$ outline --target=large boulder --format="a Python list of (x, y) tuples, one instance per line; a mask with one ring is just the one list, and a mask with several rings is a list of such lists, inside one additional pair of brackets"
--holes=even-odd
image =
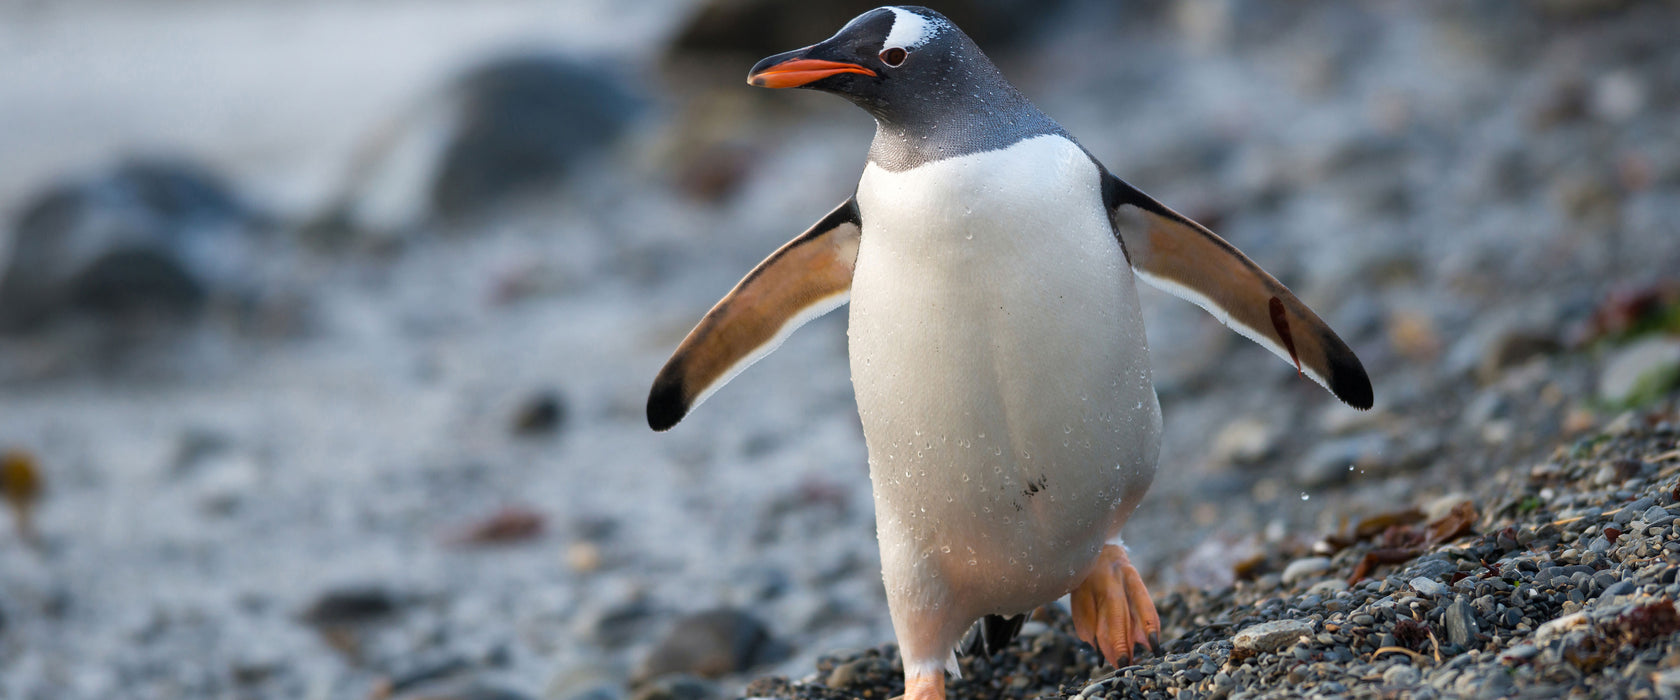
[(614, 142), (641, 110), (642, 100), (625, 87), (629, 81), (598, 66), (551, 54), (520, 54), (493, 60), (469, 71), (371, 138), (357, 157), (347, 190), (322, 222), (337, 230), (391, 232), (441, 220), (481, 214), (514, 197), (556, 184), (579, 163)]
[(263, 227), (263, 219), (214, 174), (194, 164), (167, 160), (136, 160), (88, 177), (56, 184), (28, 203), (9, 230), (4, 261), (0, 263), (0, 332), (14, 333), (39, 328), (62, 316), (84, 314), (108, 319), (138, 315), (179, 317), (193, 314), (221, 284), (236, 276), (246, 237)]

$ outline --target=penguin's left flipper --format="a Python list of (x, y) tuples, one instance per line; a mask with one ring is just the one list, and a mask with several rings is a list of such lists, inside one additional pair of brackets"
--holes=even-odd
[(711, 309), (681, 343), (656, 378), (648, 399), (647, 416), (650, 427), (659, 432), (670, 429), (695, 407), (745, 369), (778, 347), (795, 329), (847, 302), (861, 234), (861, 224), (856, 200), (850, 198), (817, 223), (764, 260)]
[(1233, 246), (1203, 226), (1169, 208), (1106, 171), (1103, 175), (1103, 199), (1131, 266), (1140, 278), (1156, 287), (1201, 306), (1232, 329), (1272, 351), (1352, 407), (1366, 410), (1373, 405), (1372, 385), (1359, 359), (1334, 331), (1288, 289)]

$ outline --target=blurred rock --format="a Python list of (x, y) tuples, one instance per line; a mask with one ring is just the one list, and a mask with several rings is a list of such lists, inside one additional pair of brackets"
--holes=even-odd
[(1534, 358), (1557, 353), (1562, 350), (1562, 343), (1551, 334), (1540, 331), (1528, 331), (1512, 329), (1499, 334), (1489, 342), (1484, 351), (1477, 372), (1478, 379), (1485, 384), (1497, 380), (1507, 369), (1521, 365)]
[[(707, 53), (729, 53), (758, 58), (810, 45), (826, 39), (852, 18), (882, 5), (872, 0), (822, 0), (818, 2), (787, 3), (770, 0), (706, 0), (684, 25), (671, 44), (672, 54)], [(988, 52), (1020, 45), (1070, 3), (1065, 0), (952, 0), (936, 7)]]
[(711, 700), (722, 694), (715, 684), (687, 675), (679, 674), (657, 679), (641, 687), (631, 696), (631, 700)]
[(181, 431), (177, 438), (174, 457), (172, 461), (171, 472), (173, 476), (184, 476), (196, 471), (205, 461), (229, 451), (234, 445), (234, 438), (213, 428), (202, 426), (189, 426)]
[(765, 601), (777, 598), (788, 592), (792, 585), (792, 581), (786, 572), (779, 567), (771, 565), (749, 567), (737, 576), (738, 587), (749, 601)]
[(397, 232), (434, 220), (479, 215), (520, 195), (556, 184), (582, 161), (612, 144), (641, 110), (642, 100), (627, 87), (631, 79), (566, 57), (541, 53), (508, 56), (476, 67), (370, 140), (353, 165), (348, 190), (315, 226), (317, 235), (329, 238), (355, 232)]
[(604, 145), (621, 132), (638, 108), (637, 101), (622, 87), (625, 81), (603, 74), (601, 70), (554, 56), (522, 56), (491, 63), (470, 73), (454, 87), (461, 104), (460, 122), (443, 154), (439, 171), (431, 189), (431, 199), (439, 214), (450, 216), (465, 214), (494, 204), (501, 198), (526, 188), (553, 181), (581, 156)]
[(589, 573), (599, 570), (603, 563), (604, 558), (600, 547), (596, 543), (585, 541), (578, 541), (567, 546), (564, 554), (564, 558), (568, 566), (572, 571), (580, 573)]
[(1495, 389), (1485, 389), (1477, 394), (1468, 402), (1462, 415), (1465, 424), (1474, 427), (1480, 428), (1494, 421), (1506, 418), (1511, 412), (1511, 402), (1506, 394)]
[(1321, 443), (1300, 460), (1295, 471), (1296, 481), (1304, 487), (1320, 487), (1348, 480), (1356, 470), (1382, 472), (1392, 460), (1390, 440), (1382, 435), (1372, 433), (1337, 439)]
[(750, 613), (740, 609), (720, 608), (691, 615), (677, 620), (644, 660), (633, 677), (637, 684), (669, 674), (685, 673), (714, 678), (738, 672), (785, 657), (787, 653), (785, 646), (773, 638), (763, 623)]
[(1579, 80), (1571, 77), (1559, 81), (1551, 87), (1543, 98), (1532, 109), (1528, 117), (1531, 126), (1537, 129), (1548, 129), (1558, 125), (1580, 120), (1588, 114), (1588, 97), (1586, 85)]
[(555, 700), (619, 700), (625, 696), (624, 687), (628, 677), (624, 666), (612, 656), (586, 653), (579, 658), (563, 665), (553, 676), (544, 691), (543, 697)]
[(758, 148), (751, 144), (736, 142), (703, 143), (697, 148), (688, 149), (687, 157), (678, 159), (674, 182), (685, 194), (698, 200), (716, 203), (724, 201), (735, 193), (746, 180), (762, 156)]
[(550, 390), (541, 390), (526, 398), (516, 411), (513, 420), (513, 431), (516, 435), (528, 437), (553, 434), (562, 425), (565, 415), (564, 401), (557, 391)]
[(531, 700), (531, 696), (526, 694), (474, 680), (433, 684), (396, 696), (393, 700)]
[(1281, 577), (1282, 583), (1291, 584), (1301, 580), (1317, 576), (1329, 570), (1332, 564), (1330, 559), (1323, 557), (1310, 557), (1292, 561), (1284, 570)]
[(312, 625), (324, 627), (360, 624), (384, 619), (395, 613), (401, 607), (398, 597), (386, 589), (372, 586), (342, 588), (322, 593), (308, 606), (301, 616), (304, 621)]
[(1618, 350), (1607, 360), (1599, 378), (1599, 396), (1601, 400), (1617, 406), (1632, 406), (1657, 398), (1680, 383), (1680, 339), (1665, 337), (1650, 337), (1635, 342)]
[(1439, 354), (1442, 348), (1442, 342), (1434, 321), (1428, 314), (1416, 311), (1404, 310), (1393, 313), (1390, 317), (1387, 332), (1391, 346), (1401, 355), (1413, 361), (1420, 362), (1429, 361)]
[(613, 538), (618, 532), (620, 528), (620, 522), (611, 516), (599, 514), (581, 514), (572, 519), (571, 526), (578, 537), (594, 542), (600, 542)]
[(1592, 113), (1601, 120), (1614, 123), (1623, 123), (1645, 109), (1648, 91), (1640, 76), (1628, 70), (1616, 70), (1600, 76), (1593, 82), (1589, 103)]
[(656, 618), (656, 609), (644, 596), (632, 594), (628, 599), (579, 616), (584, 620), (582, 626), (585, 633), (594, 643), (607, 648), (618, 648), (645, 637)]
[(1592, 228), (1600, 228), (1612, 225), (1619, 214), (1624, 195), (1619, 192), (1608, 174), (1578, 173), (1564, 178), (1553, 190), (1554, 203), (1575, 219), (1575, 224)]
[(472, 664), (462, 656), (451, 654), (440, 658), (425, 659), (392, 674), (387, 680), (389, 691), (395, 693), (403, 693), (411, 691), (425, 697), (445, 696), (456, 697), (459, 691), (465, 689), (465, 685), (457, 678), (472, 668)]
[(259, 490), (261, 483), (262, 469), (257, 460), (248, 453), (228, 452), (207, 460), (193, 472), (192, 487), (200, 509), (208, 515), (223, 517), (230, 515)]
[(167, 160), (135, 160), (103, 173), (55, 185), (26, 205), (10, 231), (10, 253), (0, 273), (0, 333), (32, 330), (66, 314), (82, 313), (107, 318), (190, 317), (211, 295), (236, 290), (254, 253), (249, 246), (250, 234), (264, 227), (265, 221), (214, 174), (190, 162)]
[(507, 506), (493, 514), (466, 527), (456, 536), (451, 539), (452, 543), (459, 545), (498, 545), (518, 543), (539, 537), (544, 531), (546, 520), (542, 513), (521, 506)]
[(1280, 435), (1265, 422), (1251, 417), (1243, 417), (1229, 423), (1216, 434), (1209, 455), (1209, 461), (1215, 465), (1250, 464), (1266, 458), (1274, 452)]

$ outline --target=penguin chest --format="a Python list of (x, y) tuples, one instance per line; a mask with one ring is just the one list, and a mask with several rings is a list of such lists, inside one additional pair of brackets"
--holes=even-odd
[(1102, 207), (1098, 169), (1072, 141), (1054, 135), (1025, 140), (1006, 149), (942, 160), (899, 173), (868, 165), (856, 194), (864, 227), (851, 292), (849, 347), (854, 387), (866, 437), (886, 576), (910, 586), (941, 578), (945, 587), (998, 610), (1034, 596), (1055, 598), (1074, 584), (1103, 542), (1115, 536), (1153, 478), (1161, 426), (1133, 278)]

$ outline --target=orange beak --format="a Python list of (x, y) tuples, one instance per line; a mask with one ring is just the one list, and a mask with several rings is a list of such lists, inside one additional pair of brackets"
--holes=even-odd
[(814, 59), (792, 59), (773, 65), (752, 73), (748, 78), (748, 83), (754, 86), (772, 88), (789, 88), (802, 86), (823, 78), (842, 73), (855, 73), (871, 76), (878, 75), (875, 71), (857, 64)]

